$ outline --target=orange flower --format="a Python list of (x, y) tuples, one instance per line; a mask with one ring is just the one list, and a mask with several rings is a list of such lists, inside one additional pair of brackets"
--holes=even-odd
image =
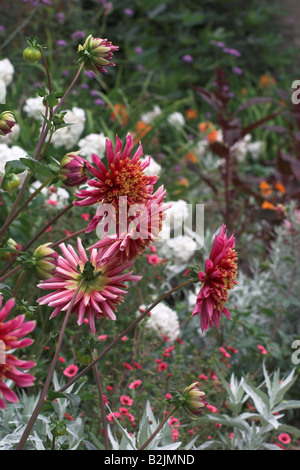
[(272, 190), (270, 186), (267, 181), (266, 182), (265, 180), (260, 183), (260, 187), (261, 193), (265, 196), (266, 196), (272, 193)]
[(188, 179), (184, 177), (180, 177), (177, 182), (176, 184), (179, 185), (187, 187), (189, 186), (189, 181)]
[(259, 80), (260, 86), (265, 87), (270, 87), (276, 84), (276, 80), (272, 76), (268, 75), (262, 75)]
[(112, 121), (114, 121), (115, 122), (118, 118), (120, 121), (122, 126), (126, 126), (128, 124), (129, 120), (129, 116), (126, 109), (125, 105), (121, 103), (117, 103), (113, 108), (113, 110), (110, 117)]
[(205, 121), (198, 124), (198, 127), (201, 133), (207, 133), (206, 138), (206, 139), (209, 143), (213, 143), (217, 141), (218, 139), (218, 132), (214, 127), (213, 123), (209, 121)]
[(276, 209), (275, 205), (267, 201), (264, 201), (261, 207), (263, 208), (261, 209), (265, 209), (274, 210)]
[(192, 163), (197, 163), (198, 161), (197, 157), (191, 152), (188, 152), (186, 156), (186, 159)]
[(241, 89), (241, 95), (243, 96), (247, 95), (247, 88), (243, 87)]
[(152, 128), (152, 126), (151, 125), (146, 123), (143, 121), (138, 121), (136, 125), (136, 130), (133, 132), (134, 136), (134, 144), (137, 144)]
[(218, 131), (216, 130), (211, 131), (206, 137), (206, 139), (209, 143), (213, 143), (217, 141), (218, 139)]
[(283, 194), (285, 194), (286, 191), (284, 186), (283, 185), (280, 181), (277, 181), (274, 186), (277, 190)]
[(197, 119), (198, 115), (198, 111), (195, 109), (187, 109), (186, 112), (186, 119), (189, 120), (193, 119)]
[(214, 126), (213, 125), (210, 121), (205, 121), (200, 123), (199, 122), (198, 127), (201, 133), (207, 132), (208, 130), (213, 129)]

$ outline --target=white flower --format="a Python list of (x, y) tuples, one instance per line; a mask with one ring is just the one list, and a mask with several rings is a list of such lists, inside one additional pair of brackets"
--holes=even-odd
[(64, 118), (65, 123), (69, 123), (73, 125), (67, 126), (57, 130), (53, 135), (52, 139), (52, 143), (55, 148), (64, 147), (69, 150), (77, 144), (84, 129), (85, 121), (85, 114), (84, 110), (73, 106), (72, 110), (68, 110)]
[(248, 144), (248, 150), (251, 155), (253, 158), (254, 159), (258, 159), (262, 151), (263, 146), (263, 142), (259, 141), (255, 141)]
[(168, 260), (174, 260), (176, 265), (183, 263), (187, 263), (191, 258), (197, 248), (197, 244), (194, 239), (187, 235), (182, 235), (172, 238), (170, 238), (159, 243), (159, 252), (162, 256)]
[(182, 231), (183, 224), (188, 218), (190, 214), (188, 205), (186, 201), (180, 199), (177, 201), (167, 201), (171, 206), (166, 212), (166, 218), (163, 224), (163, 228), (160, 234), (160, 239), (169, 238), (168, 233), (170, 233), (170, 230), (178, 231), (178, 230)]
[(83, 138), (78, 142), (79, 152), (80, 155), (87, 158), (91, 162), (91, 154), (93, 153), (97, 155), (101, 160), (104, 156), (106, 145), (106, 138), (103, 133), (97, 134), (93, 133), (88, 135)]
[(46, 115), (45, 114), (45, 107), (43, 104), (43, 98), (41, 97), (35, 97), (33, 98), (28, 98), (26, 101), (23, 109), (27, 116), (39, 121), (43, 121), (43, 117), (42, 114)]
[[(59, 187), (49, 186), (51, 187), (44, 187), (40, 193), (45, 197), (46, 203), (48, 207), (52, 207), (57, 210), (63, 209), (69, 202), (69, 195), (68, 191), (63, 188)], [(37, 180), (30, 185), (29, 191), (31, 194), (39, 188), (43, 184)]]
[[(143, 173), (147, 175), (148, 176), (152, 176), (159, 175), (161, 171), (161, 167), (151, 156), (149, 166), (144, 169)], [(146, 161), (149, 157), (149, 156), (144, 157), (146, 158), (142, 158), (140, 159), (142, 163)]]
[[(21, 148), (17, 146), (14, 146), (10, 147), (6, 144), (4, 143), (0, 143), (0, 173), (4, 174), (5, 172), (5, 164), (9, 161), (15, 160), (19, 160), (21, 158), (26, 157), (27, 154), (26, 151)], [(24, 180), (27, 174), (27, 171), (25, 171), (20, 174), (18, 174), (21, 184)]]
[(186, 125), (185, 124), (185, 119), (182, 113), (178, 112), (173, 112), (175, 113), (170, 114), (167, 119), (168, 123), (175, 127), (182, 126)]
[(1, 78), (0, 81), (0, 104), (5, 104), (6, 102), (6, 87), (5, 83)]
[[(167, 337), (170, 342), (174, 342), (180, 333), (180, 326), (178, 316), (176, 312), (163, 302), (162, 302), (152, 309), (149, 317), (146, 323), (146, 328), (154, 331), (159, 336), (163, 335)], [(140, 306), (141, 312), (147, 308), (144, 305)]]
[(15, 124), (12, 128), (10, 133), (9, 133), (4, 136), (0, 136), (0, 143), (4, 143), (8, 145), (11, 145), (13, 142), (14, 141), (18, 139), (20, 132), (20, 126), (17, 124)]
[(14, 67), (9, 60), (10, 59), (4, 58), (6, 59), (0, 60), (0, 80), (3, 80), (6, 86), (10, 85), (13, 79), (14, 69)]
[(148, 112), (141, 115), (141, 120), (146, 123), (148, 123), (152, 122), (155, 118), (161, 114), (161, 109), (158, 105), (154, 106), (153, 110)]

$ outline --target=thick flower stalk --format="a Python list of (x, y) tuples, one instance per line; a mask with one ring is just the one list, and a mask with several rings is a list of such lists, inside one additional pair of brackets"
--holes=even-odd
[(90, 34), (86, 39), (83, 45), (79, 44), (78, 49), (79, 61), (84, 63), (85, 69), (94, 71), (95, 73), (100, 72), (106, 72), (106, 67), (115, 65), (111, 60), (114, 52), (120, 48), (118, 46), (114, 46), (111, 42), (106, 39), (95, 38)]
[(0, 114), (0, 136), (3, 136), (8, 134), (12, 131), (11, 130), (16, 123), (14, 116), (11, 111), (5, 111)]
[(84, 158), (78, 155), (76, 151), (72, 153), (69, 153), (64, 156), (60, 163), (59, 178), (63, 181), (64, 185), (71, 187), (80, 185), (86, 182), (89, 178), (87, 173), (88, 161)]
[(235, 239), (233, 235), (229, 238), (224, 224), (219, 234), (215, 237), (210, 255), (205, 264), (205, 272), (200, 271), (197, 276), (203, 284), (197, 297), (196, 304), (194, 309), (192, 315), (196, 315), (200, 314), (201, 318), (201, 327), (202, 331), (206, 330), (214, 324), (218, 329), (220, 319), (222, 314), (231, 319), (229, 311), (225, 306), (228, 300), (228, 291), (234, 287), (237, 282), (235, 281), (237, 274), (237, 254), (235, 250)]
[[(112, 205), (116, 212), (117, 220), (121, 206), (119, 200), (125, 200), (125, 211), (134, 204), (145, 204), (151, 196), (153, 191), (153, 187), (159, 177), (155, 176), (148, 176), (143, 172), (150, 164), (150, 157), (143, 162), (139, 159), (143, 154), (142, 144), (140, 143), (137, 150), (131, 158), (131, 153), (134, 145), (132, 136), (129, 133), (126, 138), (126, 143), (122, 151), (122, 142), (117, 135), (115, 149), (113, 149), (112, 140), (106, 139), (106, 155), (108, 164), (108, 168), (103, 164), (100, 158), (96, 155), (92, 153), (92, 159), (97, 168), (91, 165), (89, 167), (89, 171), (94, 175), (95, 179), (88, 181), (88, 185), (93, 189), (79, 191), (76, 195), (80, 200), (73, 202), (78, 206), (87, 206), (100, 203)], [(98, 216), (96, 214), (87, 228), (87, 232), (93, 231), (104, 215)]]
[(4, 409), (6, 407), (5, 400), (12, 403), (18, 402), (18, 397), (16, 393), (7, 386), (6, 381), (11, 380), (19, 387), (27, 387), (33, 385), (35, 377), (27, 372), (23, 372), (35, 366), (34, 361), (27, 361), (19, 359), (8, 351), (15, 350), (29, 346), (33, 343), (33, 339), (23, 337), (35, 329), (35, 322), (31, 321), (25, 322), (25, 315), (20, 315), (10, 320), (5, 321), (16, 303), (14, 299), (9, 299), (1, 310), (3, 298), (0, 294), (0, 343), (1, 347), (0, 356), (0, 408)]
[(162, 223), (166, 216), (165, 212), (171, 205), (163, 203), (166, 193), (162, 184), (158, 189), (146, 203), (140, 206), (140, 210), (132, 220), (128, 219), (128, 226), (125, 231), (120, 234), (114, 234), (106, 236), (90, 247), (90, 249), (100, 249), (97, 255), (97, 261), (106, 262), (113, 256), (117, 255), (121, 263), (127, 262), (134, 259), (144, 252), (147, 247), (156, 241), (162, 228)]
[(72, 298), (82, 280), (82, 284), (73, 304), (72, 313), (77, 313), (77, 322), (80, 326), (84, 321), (86, 314), (89, 322), (91, 332), (96, 333), (95, 318), (107, 317), (114, 321), (116, 318), (115, 311), (123, 299), (123, 295), (127, 292), (124, 282), (131, 281), (139, 281), (142, 277), (133, 275), (132, 271), (124, 272), (133, 265), (133, 261), (120, 265), (118, 258), (115, 258), (107, 262), (97, 262), (97, 250), (92, 250), (91, 255), (89, 260), (80, 238), (77, 239), (78, 255), (71, 245), (60, 244), (59, 246), (64, 256), (59, 256), (56, 269), (54, 275), (51, 279), (46, 280), (38, 285), (41, 289), (55, 291), (47, 295), (38, 299), (38, 303), (42, 305), (46, 304), (54, 308), (50, 318), (57, 316), (61, 311), (67, 311)]

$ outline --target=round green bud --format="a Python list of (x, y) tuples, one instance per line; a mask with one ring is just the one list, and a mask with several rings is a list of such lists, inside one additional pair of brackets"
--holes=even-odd
[(26, 48), (25, 48), (23, 52), (23, 59), (28, 62), (35, 63), (36, 63), (40, 60), (41, 56), (41, 52), (38, 48), (31, 46)]

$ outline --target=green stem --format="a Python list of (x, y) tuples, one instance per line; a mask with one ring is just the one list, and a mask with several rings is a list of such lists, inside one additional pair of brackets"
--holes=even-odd
[[(35, 241), (53, 224), (62, 216), (67, 212), (73, 207), (73, 203), (72, 203), (67, 206), (61, 211), (52, 218), (45, 226), (41, 228), (31, 240), (26, 244), (22, 250), (24, 252), (26, 252)], [(14, 264), (15, 260), (14, 258), (13, 260), (8, 263), (0, 272), (0, 275), (2, 275)]]
[(79, 284), (73, 296), (66, 314), (60, 332), (56, 349), (45, 383), (39, 399), (37, 404), (29, 420), (21, 438), (16, 450), (22, 450), (36, 421), (37, 418), (44, 403), (54, 371), (59, 355), (64, 335), (71, 312), (79, 291), (83, 283), (84, 279), (82, 279)]
[[(100, 404), (102, 418), (103, 430), (104, 434), (105, 450), (109, 450), (109, 443), (107, 425), (105, 409), (105, 404), (103, 396), (103, 392), (101, 378), (98, 370), (97, 365), (94, 365), (94, 372), (97, 385), (98, 389)], [(91, 355), (92, 359), (94, 359), (94, 355), (91, 349)]]
[(84, 64), (82, 62), (73, 80), (63, 96), (60, 100), (56, 107), (54, 108), (53, 113), (54, 114), (56, 114), (66, 99), (74, 85), (78, 78), (80, 74)]
[(162, 421), (155, 431), (153, 433), (147, 440), (138, 450), (144, 450), (154, 438), (163, 427), (166, 423), (179, 407), (181, 405), (175, 405)]
[(7, 220), (3, 226), (0, 231), (0, 237), (2, 234), (2, 237), (7, 229), (11, 224), (18, 216), (22, 211), (42, 190), (45, 187), (54, 179), (54, 176), (50, 176), (36, 191), (34, 191), (31, 195)]
[(188, 280), (177, 286), (164, 294), (157, 300), (142, 314), (126, 328), (106, 347), (94, 360), (79, 373), (75, 376), (64, 386), (58, 391), (62, 392), (68, 388), (80, 378), (84, 375), (98, 362), (117, 344), (120, 340), (144, 318), (150, 313), (153, 308), (170, 295), (180, 289), (192, 283), (192, 281)]

